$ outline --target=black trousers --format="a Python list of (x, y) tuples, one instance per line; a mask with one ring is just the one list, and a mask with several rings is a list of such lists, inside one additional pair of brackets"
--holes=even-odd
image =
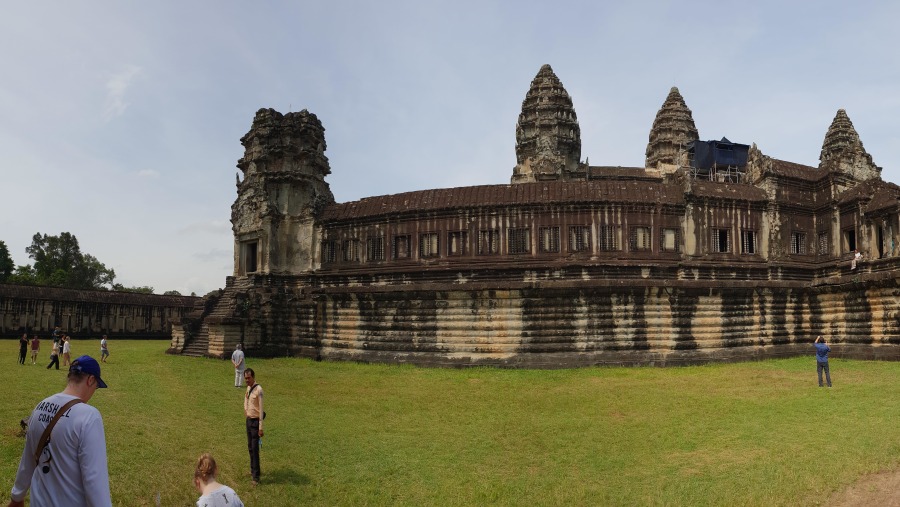
[(55, 364), (57, 371), (59, 368), (59, 356), (57, 355), (52, 355), (51, 358), (51, 362), (48, 364), (47, 369), (48, 369)]
[(252, 479), (255, 481), (259, 481), (261, 472), (260, 468), (259, 451), (259, 445), (260, 441), (259, 436), (259, 418), (246, 418), (246, 426), (248, 445), (248, 449), (250, 457), (250, 466)]

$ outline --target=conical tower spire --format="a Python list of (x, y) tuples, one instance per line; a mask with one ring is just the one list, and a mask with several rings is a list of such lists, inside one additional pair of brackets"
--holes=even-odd
[(646, 168), (658, 168), (660, 164), (676, 166), (680, 165), (679, 155), (685, 144), (699, 139), (699, 134), (694, 122), (691, 111), (687, 106), (677, 87), (672, 87), (667, 97), (655, 118), (650, 132), (648, 145), (646, 151)]
[(880, 175), (880, 168), (873, 163), (871, 155), (867, 153), (858, 134), (844, 109), (839, 109), (826, 134), (820, 155), (820, 168), (847, 173), (861, 180), (866, 180)]
[(543, 65), (533, 80), (524, 100), (516, 129), (516, 150), (517, 162), (512, 179), (512, 184), (539, 180), (562, 180), (579, 179), (584, 171), (580, 163), (581, 146), (580, 131), (572, 100), (560, 81), (549, 65)]

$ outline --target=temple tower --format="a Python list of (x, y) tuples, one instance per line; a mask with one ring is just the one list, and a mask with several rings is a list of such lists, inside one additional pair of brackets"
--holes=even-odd
[(584, 179), (586, 167), (580, 163), (581, 148), (580, 129), (571, 98), (549, 65), (543, 65), (533, 80), (522, 104), (522, 111), (518, 119), (516, 130), (516, 150), (517, 162), (510, 182), (520, 183), (544, 180), (563, 180)]
[(858, 181), (863, 181), (880, 177), (881, 168), (873, 163), (871, 155), (866, 152), (858, 134), (844, 109), (839, 109), (826, 134), (820, 156), (820, 169), (843, 173)]
[(649, 136), (649, 141), (646, 151), (646, 168), (661, 169), (663, 173), (669, 173), (681, 166), (680, 154), (687, 142), (699, 140), (699, 135), (693, 119), (691, 110), (687, 106), (677, 87), (672, 87), (665, 101), (655, 117)]
[(317, 239), (314, 224), (315, 217), (325, 205), (335, 201), (324, 177), (331, 172), (325, 150), (324, 127), (315, 115), (305, 110), (284, 115), (272, 109), (260, 109), (256, 114), (250, 130), (240, 141), (246, 150), (237, 165), (245, 177), (237, 182), (237, 198), (232, 206), (232, 222), (235, 241), (234, 276), (243, 276), (254, 273), (269, 274), (295, 274), (314, 270)]

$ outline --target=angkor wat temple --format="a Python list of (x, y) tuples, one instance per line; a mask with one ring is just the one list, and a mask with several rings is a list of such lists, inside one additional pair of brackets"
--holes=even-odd
[[(689, 108), (677, 88), (672, 88), (651, 126), (644, 167), (593, 166), (581, 160), (580, 130), (572, 100), (550, 66), (544, 65), (530, 84), (516, 127), (516, 164), (509, 184), (426, 190), (335, 203), (326, 178), (330, 172), (323, 126), (313, 113), (283, 113), (261, 108), (241, 142), (245, 148), (232, 215), (235, 269), (223, 290), (201, 302), (173, 331), (172, 353), (189, 350), (221, 358), (241, 342), (251, 354), (453, 366), (566, 367), (601, 364), (684, 364), (812, 354), (814, 336), (824, 334), (838, 357), (900, 359), (900, 186), (884, 181), (844, 110), (839, 110), (825, 135), (817, 168), (772, 158), (755, 145), (721, 140), (702, 141)], [(853, 270), (850, 259), (857, 248), (865, 259)]]

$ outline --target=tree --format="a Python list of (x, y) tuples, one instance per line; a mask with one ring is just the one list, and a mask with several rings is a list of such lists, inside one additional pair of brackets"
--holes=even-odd
[(179, 291), (175, 290), (164, 291), (163, 295), (170, 296), (181, 296), (181, 294)]
[(33, 273), (37, 284), (82, 289), (103, 289), (112, 284), (115, 277), (114, 270), (108, 268), (95, 257), (89, 254), (82, 254), (77, 238), (69, 232), (63, 232), (58, 236), (36, 233), (33, 237), (32, 245), (25, 249), (31, 259), (35, 259)]
[(154, 294), (154, 288), (149, 286), (140, 286), (126, 287), (121, 284), (116, 283), (112, 285), (112, 290), (124, 292), (128, 292), (144, 294)]
[(0, 282), (5, 282), (14, 272), (15, 267), (7, 246), (4, 241), (0, 240)]

